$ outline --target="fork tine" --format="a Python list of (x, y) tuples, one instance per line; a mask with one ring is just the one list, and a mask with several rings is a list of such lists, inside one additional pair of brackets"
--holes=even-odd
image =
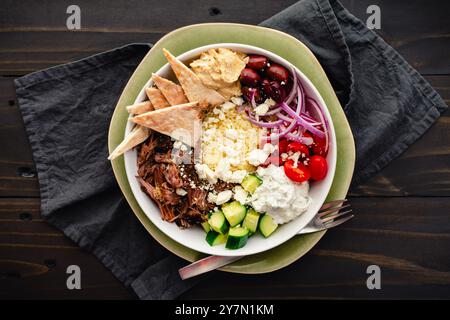
[(319, 211), (328, 209), (329, 208), (336, 206), (340, 204), (342, 204), (348, 200), (346, 199), (341, 199), (337, 200), (334, 200), (326, 203), (321, 207)]
[(337, 220), (335, 219), (343, 216), (353, 211), (352, 210), (352, 209), (342, 212), (338, 212), (335, 214), (330, 215), (322, 219), (321, 218), (322, 223), (328, 223), (326, 222)]
[(353, 218), (355, 216), (352, 214), (348, 215), (345, 216), (345, 217), (335, 220), (325, 223), (324, 226), (327, 229), (329, 229), (337, 226)]
[(350, 206), (350, 204), (347, 204), (339, 207), (335, 207), (328, 209), (324, 211), (319, 211), (318, 217), (321, 218), (322, 218), (329, 215), (346, 208), (349, 208)]

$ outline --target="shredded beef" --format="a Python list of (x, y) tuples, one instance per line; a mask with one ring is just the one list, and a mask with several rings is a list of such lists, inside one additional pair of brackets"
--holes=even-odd
[[(160, 209), (162, 219), (166, 221), (175, 222), (180, 228), (187, 228), (191, 226), (202, 222), (206, 220), (206, 213), (213, 208), (212, 204), (208, 203), (207, 198), (208, 191), (201, 188), (203, 182), (198, 178), (193, 164), (187, 164), (179, 165), (177, 159), (173, 159), (172, 152), (173, 143), (169, 137), (155, 132), (153, 132), (147, 140), (138, 147), (138, 157), (137, 161), (138, 169), (138, 174), (137, 178), (143, 191), (153, 199)], [(175, 191), (180, 188), (184, 189), (188, 193), (184, 196), (181, 196)], [(225, 188), (225, 185), (218, 184), (219, 188)], [(183, 174), (179, 171), (182, 167)]]

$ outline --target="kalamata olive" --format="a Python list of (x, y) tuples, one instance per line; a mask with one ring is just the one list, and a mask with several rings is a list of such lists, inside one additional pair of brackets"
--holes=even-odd
[(249, 55), (249, 60), (247, 64), (247, 67), (258, 71), (264, 69), (266, 66), (268, 62), (268, 58), (264, 56), (258, 55)]
[(251, 98), (254, 91), (254, 96), (256, 104), (257, 103), (261, 103), (262, 101), (262, 97), (260, 89), (258, 88), (242, 87), (242, 93), (247, 102), (251, 102)]
[(254, 70), (249, 68), (244, 68), (241, 73), (240, 78), (241, 83), (248, 86), (254, 87), (258, 85), (261, 79), (260, 75)]
[(274, 80), (287, 82), (289, 78), (289, 71), (284, 67), (278, 64), (272, 64), (268, 69), (267, 67), (266, 73), (268, 77)]
[(284, 100), (286, 96), (286, 91), (284, 86), (283, 86), (277, 81), (264, 78), (261, 83), (261, 85), (262, 89), (266, 96), (271, 98), (277, 102), (280, 102)]

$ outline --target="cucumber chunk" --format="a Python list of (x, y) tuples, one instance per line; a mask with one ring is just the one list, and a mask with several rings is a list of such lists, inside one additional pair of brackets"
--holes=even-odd
[(210, 246), (214, 246), (225, 243), (227, 240), (227, 235), (225, 234), (221, 234), (217, 232), (213, 231), (209, 231), (206, 236), (206, 240), (207, 242)]
[(249, 235), (249, 230), (245, 228), (241, 227), (230, 228), (228, 235), (228, 238), (226, 242), (226, 248), (231, 249), (238, 249), (243, 247), (246, 245)]
[(268, 237), (277, 229), (278, 225), (273, 221), (272, 217), (266, 214), (260, 218), (259, 229), (262, 235), (267, 238)]
[(209, 224), (208, 221), (204, 221), (206, 222), (202, 222), (201, 225), (203, 229), (207, 234), (210, 230), (211, 229)]
[(222, 205), (222, 210), (225, 217), (229, 223), (231, 227), (234, 227), (241, 223), (244, 220), (247, 210), (245, 206), (240, 204), (240, 202), (236, 201), (232, 201), (234, 202), (227, 203)]
[(221, 234), (225, 234), (228, 230), (228, 226), (224, 215), (221, 211), (218, 210), (213, 213), (212, 214), (208, 220), (208, 222), (212, 230), (216, 232)]
[(262, 183), (264, 181), (254, 174), (248, 174), (243, 180), (241, 184), (241, 185), (243, 188), (245, 190), (250, 193), (254, 193), (254, 192), (258, 186), (259, 187)]
[(253, 208), (249, 208), (247, 211), (247, 213), (243, 222), (243, 227), (248, 229), (251, 233), (255, 233), (257, 229), (258, 225), (259, 217), (260, 219), (260, 214), (256, 212)]

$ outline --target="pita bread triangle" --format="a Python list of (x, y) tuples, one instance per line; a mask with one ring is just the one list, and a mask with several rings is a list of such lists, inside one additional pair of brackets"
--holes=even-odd
[(150, 129), (140, 126), (136, 126), (125, 138), (113, 151), (108, 158), (110, 160), (114, 159), (143, 142), (149, 137), (150, 133)]
[(170, 104), (166, 99), (159, 89), (154, 87), (149, 87), (145, 89), (145, 91), (155, 110), (156, 109), (161, 109), (170, 106)]
[(200, 105), (206, 104), (214, 106), (221, 104), (225, 102), (225, 98), (215, 90), (207, 87), (203, 84), (196, 74), (180, 61), (173, 56), (170, 52), (163, 48), (163, 52), (171, 67), (182, 87), (187, 97), (190, 102), (197, 101)]
[(187, 103), (188, 101), (185, 95), (181, 86), (175, 83), (156, 74), (152, 74), (152, 79), (157, 87), (161, 92), (169, 103), (171, 105), (175, 105)]
[(194, 146), (199, 137), (201, 128), (201, 121), (206, 109), (205, 107), (196, 102), (191, 102), (189, 103), (177, 105), (141, 114), (130, 119), (132, 121), (140, 125), (151, 129), (181, 141), (191, 146)]

